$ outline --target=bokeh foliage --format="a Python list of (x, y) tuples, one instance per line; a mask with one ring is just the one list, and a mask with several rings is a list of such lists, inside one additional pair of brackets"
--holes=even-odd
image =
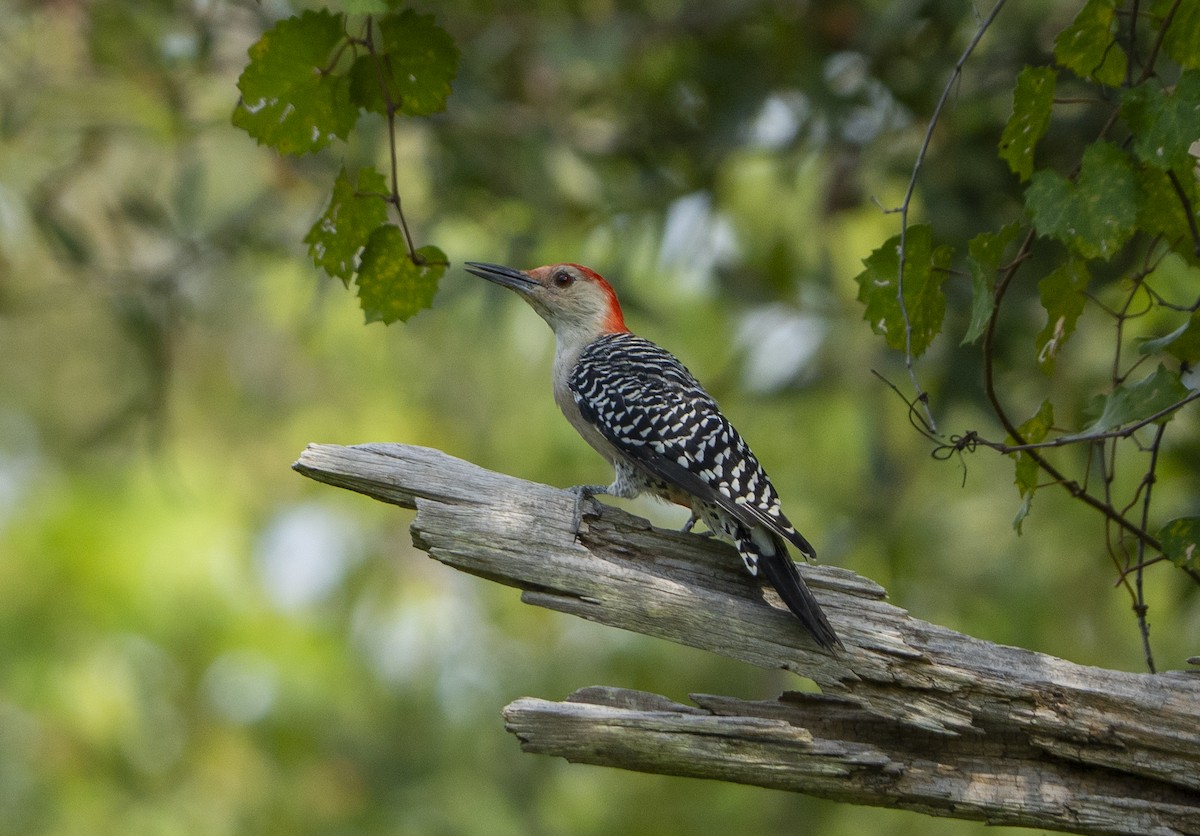
[[(357, 306), (306, 257), (304, 239), (321, 217), (340, 171), (389, 170), (386, 116), (373, 113), (318, 155), (279, 158), (228, 123), (250, 47), (281, 18), (320, 10), (316, 3), (0, 2), (0, 717), (0, 832), (706, 833), (710, 832), (962, 833), (982, 826), (836, 805), (761, 790), (595, 770), (522, 755), (499, 721), (499, 706), (522, 694), (557, 697), (590, 683), (765, 698), (803, 682), (522, 606), (510, 591), (452, 573), (409, 547), (406, 514), (306, 482), (287, 468), (305, 443), (390, 440), (431, 445), (499, 470), (563, 485), (605, 480), (604, 466), (560, 418), (548, 394), (549, 331), (530, 311), (451, 266), (430, 309), (399, 328), (364, 327)], [(752, 443), (820, 557), (880, 580), (914, 614), (969, 633), (1110, 667), (1141, 669), (1136, 635), (1087, 511), (1046, 493), (1015, 537), (1012, 463), (976, 457), (960, 467), (931, 460), (898, 401), (868, 370), (901, 380), (902, 367), (864, 323), (853, 276), (897, 226), (877, 205), (896, 206), (934, 103), (977, 20), (957, 3), (690, 4), (646, 2), (413, 4), (452, 37), (462, 55), (445, 111), (395, 124), (400, 187), (416, 241), (434, 243), (456, 264), (469, 257), (526, 266), (562, 260), (589, 262), (617, 284), (633, 328), (675, 350), (708, 385)], [(917, 192), (917, 215), (936, 245), (997, 229), (1022, 212), (1023, 184), (996, 155), (1021, 67), (1044, 65), (1080, 4), (1012, 1), (967, 67), (938, 131)], [(1071, 381), (1108, 374), (1089, 305), (1047, 383), (1014, 371), (1002, 385), (1033, 416), (1054, 386), (1057, 412), (1083, 414), (1087, 394)], [(940, 336), (922, 357), (926, 385), (952, 424), (986, 426), (976, 354)], [(1196, 592), (1162, 571), (1148, 574), (1156, 648), (1164, 667), (1179, 667), (1200, 624)], [(1200, 460), (1195, 416), (1181, 415), (1156, 488), (1165, 517), (1194, 514)], [(1037, 281), (1015, 284), (996, 351), (1024, 358), (1046, 322)], [(1081, 109), (1053, 120), (1038, 158), (1065, 173), (1100, 126)], [(964, 334), (972, 320), (971, 277), (946, 280), (946, 333)], [(1195, 287), (1194, 267), (1176, 258), (1159, 266), (1164, 287)], [(685, 515), (648, 502), (633, 508), (666, 525)], [(1159, 338), (1181, 323), (1142, 323)], [(1045, 253), (1030, 276), (1059, 266)], [(388, 4), (345, 4), (354, 13)]]

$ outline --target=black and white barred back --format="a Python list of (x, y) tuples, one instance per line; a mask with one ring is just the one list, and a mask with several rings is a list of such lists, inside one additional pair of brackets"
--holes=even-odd
[[(811, 545), (798, 533), (782, 511), (778, 495), (751, 449), (697, 380), (676, 357), (646, 339), (627, 332), (602, 336), (584, 349), (568, 382), (580, 410), (616, 447), (644, 465), (660, 460), (662, 464), (675, 465), (702, 482), (713, 504), (723, 505), (722, 500), (754, 508), (756, 519), (794, 543), (808, 557), (816, 556)], [(649, 472), (660, 479), (664, 477), (654, 468)]]
[(604, 335), (585, 347), (569, 378), (569, 388), (581, 412), (643, 475), (638, 487), (678, 503), (681, 495), (700, 502), (692, 507), (712, 530), (731, 538), (751, 575), (763, 574), (819, 642), (828, 647), (840, 643), (786, 552), (783, 538), (793, 543), (807, 557), (815, 556), (814, 549), (783, 514), (777, 493), (754, 454), (708, 393), (679, 360), (650, 341), (627, 332)]

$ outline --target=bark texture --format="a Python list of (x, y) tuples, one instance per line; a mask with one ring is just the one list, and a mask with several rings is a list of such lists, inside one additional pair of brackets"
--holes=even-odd
[(844, 643), (845, 651), (825, 653), (810, 640), (775, 595), (745, 574), (732, 547), (708, 538), (657, 529), (644, 520), (560, 489), (499, 474), (428, 448), (378, 443), (351, 447), (310, 444), (293, 467), (311, 478), (418, 511), (412, 529), (415, 544), (446, 565), (523, 590), (521, 600), (609, 625), (686, 644), (765, 667), (786, 669), (816, 681), (823, 694), (784, 693), (777, 701), (749, 702), (721, 696), (693, 695), (694, 707), (651, 694), (604, 687), (583, 689), (561, 703), (525, 697), (504, 708), (505, 722), (525, 750), (592, 764), (761, 785), (855, 803), (904, 808), (939, 815), (1084, 833), (1200, 834), (1200, 673), (1134, 674), (1079, 665), (1046, 655), (983, 641), (916, 619), (887, 601), (883, 587), (842, 568), (814, 565), (800, 569)]

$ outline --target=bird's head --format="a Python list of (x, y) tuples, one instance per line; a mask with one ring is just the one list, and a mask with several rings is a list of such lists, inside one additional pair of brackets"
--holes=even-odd
[(566, 263), (543, 266), (527, 271), (488, 263), (466, 262), (466, 269), (473, 274), (515, 291), (545, 319), (560, 338), (576, 336), (587, 339), (604, 334), (627, 331), (619, 303), (611, 285), (595, 271), (577, 264)]

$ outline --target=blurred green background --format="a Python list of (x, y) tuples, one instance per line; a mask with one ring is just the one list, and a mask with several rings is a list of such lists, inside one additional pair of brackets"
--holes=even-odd
[[(410, 546), (408, 513), (302, 479), (288, 468), (307, 442), (397, 441), (432, 446), (494, 469), (561, 486), (608, 481), (606, 467), (558, 415), (549, 391), (550, 330), (516, 299), (460, 270), (466, 258), (527, 266), (570, 259), (596, 267), (619, 288), (632, 329), (674, 350), (707, 385), (752, 444), (820, 558), (874, 578), (915, 615), (977, 636), (1108, 667), (1143, 669), (1128, 596), (1115, 588), (1098, 518), (1043, 490), (1018, 539), (1011, 462), (988, 455), (937, 463), (873, 368), (904, 386), (904, 371), (863, 321), (853, 280), (862, 258), (898, 228), (879, 208), (899, 202), (931, 108), (978, 19), (953, 2), (685, 3), (672, 0), (417, 3), (455, 37), (463, 59), (447, 113), (399, 126), (400, 191), (419, 243), (438, 244), (453, 261), (432, 308), (405, 325), (364, 327), (354, 297), (311, 266), (302, 243), (338, 170), (384, 159), (382, 123), (314, 158), (280, 159), (228, 124), (247, 48), (270, 24), (304, 5), (270, 2), (0, 2), (0, 833), (380, 833), (421, 834), (975, 833), (983, 825), (847, 806), (760, 789), (603, 770), (523, 754), (501, 725), (499, 708), (523, 694), (557, 699), (592, 683), (648, 689), (682, 700), (692, 691), (766, 699), (802, 680), (520, 605), (515, 592), (444, 568)], [(1017, 69), (1044, 58), (1078, 4), (1012, 1), (971, 62), (936, 137), (914, 212), (953, 241), (1019, 216), (1018, 185), (994, 153)], [(997, 431), (980, 406), (977, 352), (954, 348), (968, 315), (969, 282), (952, 279), (948, 331), (920, 367), (944, 429)], [(1160, 568), (1147, 576), (1160, 667), (1180, 667), (1200, 629), (1200, 601), (1177, 573)], [(1096, 366), (1083, 341), (1051, 382), (1015, 365), (1005, 379), (1017, 413), (1032, 414), (1047, 387), (1069, 401), (1071, 380)], [(1030, 280), (1000, 348), (1024, 359), (1044, 318)], [(1196, 475), (1194, 448), (1161, 472), (1163, 508), (1185, 510)], [(642, 500), (625, 505), (663, 525), (682, 525), (684, 511)]]

